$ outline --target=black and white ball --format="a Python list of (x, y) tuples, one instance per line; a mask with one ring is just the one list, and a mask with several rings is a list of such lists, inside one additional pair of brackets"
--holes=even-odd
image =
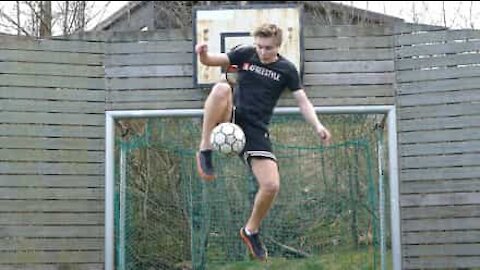
[(233, 123), (227, 122), (218, 125), (212, 130), (211, 137), (211, 143), (214, 150), (218, 151), (223, 154), (240, 154), (245, 146), (246, 140), (245, 135), (241, 127)]

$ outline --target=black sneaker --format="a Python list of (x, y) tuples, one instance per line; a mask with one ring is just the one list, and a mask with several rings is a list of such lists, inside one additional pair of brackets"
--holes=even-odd
[(248, 235), (247, 234), (245, 230), (245, 227), (242, 227), (240, 231), (240, 235), (242, 239), (248, 248), (251, 254), (256, 258), (260, 260), (265, 261), (266, 260), (268, 255), (265, 247), (260, 239), (259, 233)]
[(208, 149), (210, 150), (204, 150), (197, 152), (196, 156), (197, 168), (198, 173), (202, 179), (209, 181), (214, 180), (215, 178), (212, 160), (212, 150)]

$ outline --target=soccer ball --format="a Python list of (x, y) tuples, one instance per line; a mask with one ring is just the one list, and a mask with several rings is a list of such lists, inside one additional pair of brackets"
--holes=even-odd
[(237, 125), (233, 123), (227, 122), (218, 125), (212, 130), (211, 137), (211, 142), (213, 149), (227, 155), (232, 154), (237, 154), (241, 153), (245, 145), (246, 141), (245, 135), (242, 129)]

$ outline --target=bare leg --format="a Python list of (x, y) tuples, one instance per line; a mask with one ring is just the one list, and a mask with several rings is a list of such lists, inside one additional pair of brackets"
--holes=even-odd
[(204, 114), (201, 139), (199, 146), (200, 150), (211, 149), (210, 136), (212, 130), (218, 123), (225, 122), (229, 121), (231, 114), (233, 105), (232, 104), (232, 91), (229, 83), (221, 82), (214, 85), (211, 92), (207, 98), (204, 107)]
[(252, 213), (246, 225), (247, 229), (252, 232), (258, 232), (262, 221), (266, 216), (272, 206), (280, 187), (280, 180), (277, 163), (271, 159), (265, 158), (252, 158), (251, 163), (253, 172), (259, 184), (259, 189), (256, 195)]

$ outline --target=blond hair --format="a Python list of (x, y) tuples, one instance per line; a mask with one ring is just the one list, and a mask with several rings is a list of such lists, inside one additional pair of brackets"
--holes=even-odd
[(282, 29), (277, 26), (278, 25), (266, 23), (259, 26), (253, 31), (253, 35), (254, 37), (258, 37), (267, 38), (274, 37), (276, 41), (276, 45), (280, 47), (282, 43)]

